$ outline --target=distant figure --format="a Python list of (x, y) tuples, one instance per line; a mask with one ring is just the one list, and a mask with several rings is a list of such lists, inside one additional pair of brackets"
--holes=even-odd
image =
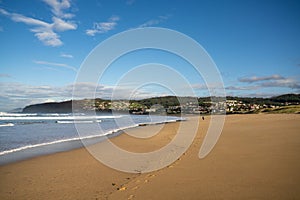
[(204, 120), (204, 116), (202, 116), (202, 120)]

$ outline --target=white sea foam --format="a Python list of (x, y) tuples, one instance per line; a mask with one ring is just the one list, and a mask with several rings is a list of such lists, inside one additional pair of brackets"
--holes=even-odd
[(0, 116), (10, 116), (21, 117), (32, 116), (36, 116), (39, 114), (35, 113), (14, 113), (0, 112)]
[(13, 149), (0, 152), (0, 156), (3, 155), (10, 153), (16, 152), (28, 149), (39, 147), (50, 145), (62, 143), (67, 142), (77, 141), (79, 140), (90, 139), (104, 136), (111, 133), (108, 133), (106, 134), (93, 135), (82, 137), (78, 137), (66, 139), (56, 140), (57, 141), (48, 142), (37, 144), (28, 145), (21, 147)]
[(65, 121), (60, 120), (56, 121), (56, 123), (61, 124), (88, 124), (101, 122), (101, 120), (93, 120), (95, 121), (91, 120), (83, 120), (77, 121), (67, 120)]
[(0, 127), (5, 127), (14, 126), (14, 124), (12, 123), (7, 123), (5, 124), (0, 124)]
[(63, 116), (59, 115), (55, 116), (39, 116), (35, 115), (29, 116), (7, 116), (4, 115), (0, 116), (0, 120), (89, 120), (106, 119), (113, 119), (123, 117), (120, 115), (114, 116), (108, 115), (110, 116), (96, 116), (98, 115), (92, 116), (73, 116), (67, 115)]
[(24, 150), (33, 148), (46, 146), (49, 145), (57, 144), (67, 142), (69, 142), (83, 140), (97, 138), (112, 134), (126, 129), (133, 128), (138, 126), (138, 124), (135, 124), (135, 125), (123, 127), (123, 128), (114, 129), (106, 132), (107, 133), (102, 134), (92, 135), (87, 136), (79, 137), (64, 139), (48, 142), (37, 144), (28, 145), (21, 147), (9, 150), (7, 150), (0, 152), (0, 156), (3, 155), (7, 154)]
[[(176, 120), (171, 119), (167, 120), (159, 122), (155, 122), (143, 123), (135, 124), (107, 131), (106, 133), (94, 135), (85, 136), (72, 138), (64, 139), (48, 142), (38, 144), (34, 144), (28, 145), (21, 147), (13, 149), (7, 150), (0, 152), (0, 156), (3, 155), (7, 154), (24, 150), (33, 148), (56, 144), (67, 142), (77, 141), (82, 140), (97, 138), (101, 137), (115, 133), (126, 130), (127, 129), (134, 128), (143, 125), (151, 125), (165, 123), (170, 122), (174, 122), (179, 121), (177, 120)], [(116, 117), (114, 116), (98, 116), (103, 118), (110, 117)], [(184, 117), (178, 120), (180, 121), (185, 120)], [(75, 123), (73, 121), (69, 121), (67, 122), (71, 122)], [(91, 121), (92, 123), (95, 121)], [(8, 123), (11, 124), (13, 123)]]
[(181, 118), (177, 119), (171, 119), (155, 122), (150, 122), (140, 123), (139, 126), (151, 125), (155, 125), (167, 123), (171, 123), (176, 122), (183, 121), (187, 120), (184, 118)]

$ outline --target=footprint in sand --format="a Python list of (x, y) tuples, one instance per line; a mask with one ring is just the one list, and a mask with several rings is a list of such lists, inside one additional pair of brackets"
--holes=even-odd
[(148, 177), (153, 177), (157, 176), (153, 174), (149, 174), (149, 175), (146, 176)]
[(140, 183), (141, 181), (140, 180), (136, 180), (136, 183)]
[(132, 190), (136, 190), (140, 187), (136, 186), (132, 188)]
[(127, 199), (130, 200), (134, 198), (134, 195), (131, 194)]
[[(156, 176), (155, 174), (150, 174), (145, 177), (147, 178), (152, 178)], [(132, 188), (132, 190), (136, 190), (140, 187), (138, 186), (136, 186)], [(140, 182), (141, 184), (141, 180), (136, 180), (135, 183), (139, 184)], [(148, 183), (149, 181), (150, 180), (146, 179), (145, 178), (144, 183)]]

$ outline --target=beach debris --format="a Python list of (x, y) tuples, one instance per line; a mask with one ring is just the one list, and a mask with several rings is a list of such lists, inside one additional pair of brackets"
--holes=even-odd
[(128, 188), (124, 187), (120, 187), (122, 188), (118, 188), (116, 189), (120, 191), (124, 191)]
[(117, 183), (112, 183), (112, 186), (115, 186), (116, 184)]

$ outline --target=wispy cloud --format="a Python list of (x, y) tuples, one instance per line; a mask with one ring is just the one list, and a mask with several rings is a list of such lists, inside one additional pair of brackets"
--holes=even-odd
[(65, 13), (64, 10), (69, 9), (71, 6), (71, 1), (69, 0), (60, 0), (62, 1), (56, 0), (42, 0), (51, 7), (51, 10), (54, 15), (61, 18), (70, 18), (74, 17), (74, 15), (70, 13)]
[(77, 72), (77, 69), (75, 67), (62, 63), (49, 62), (45, 61), (41, 61), (37, 60), (38, 61), (32, 61), (36, 64), (50, 66), (61, 67), (72, 70), (76, 72)]
[(162, 15), (164, 16), (160, 16), (156, 19), (152, 19), (148, 21), (147, 21), (139, 26), (139, 28), (141, 28), (153, 26), (157, 25), (165, 21), (171, 17), (171, 15)]
[(241, 82), (245, 82), (250, 83), (262, 81), (277, 80), (281, 80), (285, 78), (279, 75), (275, 74), (270, 76), (266, 76), (256, 77), (258, 76), (247, 77), (239, 78), (238, 80)]
[(43, 66), (40, 67), (35, 69), (43, 70), (47, 69), (46, 70), (54, 71), (60, 73), (62, 72), (62, 70), (57, 68), (57, 67)]
[(126, 3), (127, 5), (131, 5), (136, 1), (134, 0), (127, 0)]
[[(71, 84), (62, 86), (51, 86), (47, 85), (37, 86), (11, 82), (0, 82), (0, 111), (5, 111), (10, 110), (16, 108), (24, 107), (27, 105), (49, 101), (49, 99), (57, 101), (62, 101), (72, 99), (79, 99), (99, 97), (109, 99), (129, 99), (127, 98), (135, 99), (139, 99), (151, 97), (155, 96), (170, 95), (170, 93), (150, 92), (146, 89), (142, 89), (134, 92), (134, 87), (122, 86), (112, 86), (86, 82), (76, 83)], [(76, 92), (74, 95), (73, 90), (76, 86)]]
[(206, 86), (203, 82), (203, 84), (199, 83), (195, 84), (191, 84), (190, 87), (191, 87), (195, 90), (207, 90), (208, 86), (207, 88), (207, 84)]
[(12, 78), (12, 76), (8, 74), (0, 74), (0, 78)]
[(294, 79), (290, 78), (285, 78), (283, 79), (277, 80), (261, 83), (261, 86), (264, 87), (284, 87), (294, 89), (300, 89), (300, 82)]
[[(49, 99), (57, 101), (62, 101), (72, 99), (82, 99), (85, 97), (94, 97), (109, 98), (111, 95), (114, 87), (110, 86), (94, 84), (95, 83), (81, 83), (71, 84), (63, 86), (50, 86), (48, 85), (36, 86), (24, 84), (12, 82), (0, 82), (0, 91), (1, 89), (0, 98), (0, 111), (5, 111), (10, 110), (16, 108), (24, 107), (31, 104), (47, 102)], [(77, 94), (73, 97), (73, 88), (76, 87)], [(94, 91), (97, 87), (96, 92)], [(125, 92), (128, 94), (128, 91)]]
[(224, 89), (229, 90), (247, 90), (245, 91), (250, 90), (256, 90), (262, 87), (259, 86), (229, 86)]
[(296, 79), (290, 77), (286, 77), (279, 75), (275, 74), (275, 75), (266, 76), (262, 76), (258, 77), (259, 76), (246, 77), (238, 79), (240, 83), (241, 82), (251, 84), (255, 83), (255, 85), (248, 85), (238, 86), (240, 85), (230, 86), (226, 87), (226, 90), (256, 90), (273, 87), (274, 88), (281, 88), (296, 89), (300, 89), (300, 81)]
[(90, 36), (95, 36), (95, 34), (99, 34), (108, 32), (109, 31), (114, 29), (117, 25), (117, 22), (121, 19), (117, 16), (112, 16), (105, 22), (94, 22), (93, 27), (92, 29), (88, 29), (86, 30), (86, 34)]
[(0, 8), (0, 14), (9, 17), (12, 21), (17, 22), (23, 23), (30, 26), (34, 26), (30, 30), (44, 45), (49, 46), (61, 46), (63, 43), (60, 38), (57, 32), (62, 32), (70, 30), (76, 30), (77, 26), (75, 22), (68, 20), (64, 19), (69, 19), (73, 17), (73, 15), (69, 13), (64, 13), (63, 10), (70, 7), (70, 1), (68, 0), (59, 1), (55, 0), (44, 0), (44, 2), (50, 6), (51, 10), (54, 15), (52, 18), (52, 23), (50, 23), (37, 19), (25, 16), (21, 14), (15, 13), (11, 13), (5, 10)]
[(211, 83), (207, 84), (203, 83), (199, 83), (188, 85), (187, 85), (184, 87), (188, 86), (190, 89), (190, 87), (195, 90), (222, 90), (224, 89), (224, 85), (222, 83), (214, 82), (216, 83)]
[(73, 55), (64, 53), (62, 53), (61, 52), (60, 57), (69, 58), (73, 58)]
[(241, 93), (237, 95), (237, 94), (238, 93), (230, 91), (232, 92), (227, 92), (227, 96), (235, 96), (252, 97), (256, 97), (267, 98), (269, 97), (282, 95), (284, 93), (277, 91), (279, 92), (272, 92), (258, 91), (254, 91), (256, 92), (249, 91), (249, 93)]

